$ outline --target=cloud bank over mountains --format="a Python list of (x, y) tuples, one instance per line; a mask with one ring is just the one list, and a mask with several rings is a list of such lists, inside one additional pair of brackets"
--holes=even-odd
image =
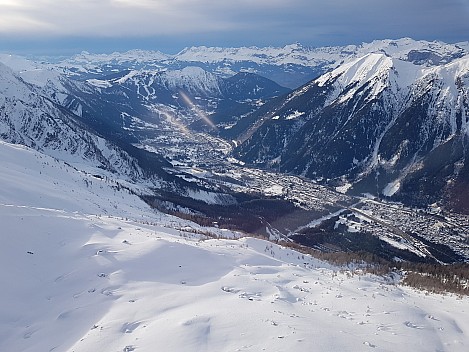
[(6, 48), (41, 42), (63, 47), (63, 41), (87, 43), (91, 46), (107, 40), (116, 40), (113, 44), (120, 43), (122, 49), (147, 46), (158, 46), (180, 48), (189, 45), (212, 45), (225, 46), (248, 45), (280, 45), (298, 41), (304, 44), (316, 46), (356, 43), (382, 38), (412, 37), (416, 39), (439, 40), (454, 42), (467, 40), (469, 29), (469, 4), (464, 0), (418, 0), (410, 1), (398, 0), (393, 2), (369, 0), (340, 1), (332, 0), (326, 2), (317, 0), (258, 0), (254, 2), (246, 0), (216, 2), (205, 0), (200, 1), (186, 0), (171, 1), (166, 0), (65, 0), (60, 2), (49, 0), (0, 0), (0, 44)]

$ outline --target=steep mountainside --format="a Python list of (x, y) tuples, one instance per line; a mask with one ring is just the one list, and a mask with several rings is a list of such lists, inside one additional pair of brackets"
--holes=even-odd
[[(436, 202), (442, 195), (450, 206), (460, 210), (469, 211), (469, 202), (467, 196), (467, 190), (469, 186), (469, 160), (468, 155), (469, 125), (469, 55), (446, 65), (425, 71), (423, 76), (412, 85), (408, 98), (408, 102), (396, 121), (383, 137), (378, 152), (382, 159), (380, 163), (381, 167), (393, 180), (385, 186), (384, 193), (391, 195), (399, 189), (399, 195), (408, 201), (419, 200), (423, 197), (426, 202)], [(380, 183), (390, 180), (385, 178)], [(395, 170), (402, 170), (398, 174)]]
[(467, 210), (460, 197), (456, 200), (452, 191), (467, 183), (467, 150), (469, 102), (468, 98), (469, 56), (462, 57), (442, 66), (425, 68), (381, 54), (368, 54), (361, 58), (351, 61), (324, 75), (250, 116), (233, 128), (241, 143), (236, 150), (236, 156), (247, 162), (277, 167), (286, 172), (292, 172), (312, 178), (336, 179), (335, 183), (353, 182), (357, 192), (379, 193), (388, 196), (394, 195), (419, 204), (433, 203), (446, 194), (449, 204), (457, 204)]
[(27, 83), (6, 66), (0, 63), (0, 135), (3, 140), (32, 147), (48, 154), (77, 164), (88, 163), (96, 167), (126, 175), (132, 178), (139, 177), (142, 173), (135, 159), (106, 140), (95, 135), (79, 122), (76, 115), (44, 96), (33, 86)]
[[(289, 92), (289, 89), (280, 86), (272, 81), (254, 74), (240, 73), (232, 77), (224, 78), (206, 71), (199, 67), (186, 67), (179, 70), (149, 71), (126, 71), (97, 79), (89, 79), (87, 82), (98, 89), (104, 100), (109, 100), (121, 105), (121, 115), (113, 118), (118, 127), (123, 124), (130, 126), (136, 119), (140, 119), (147, 123), (164, 127), (168, 125), (168, 115), (181, 120), (184, 125), (192, 124), (193, 129), (211, 130), (236, 121), (242, 115), (252, 111), (257, 107), (257, 100), (262, 101)], [(210, 121), (205, 116), (210, 116)]]

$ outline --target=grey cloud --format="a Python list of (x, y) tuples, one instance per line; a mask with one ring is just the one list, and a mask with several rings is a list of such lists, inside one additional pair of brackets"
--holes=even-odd
[(469, 5), (467, 0), (267, 0), (210, 1), (205, 0), (15, 0), (0, 1), (0, 37), (31, 38), (58, 38), (75, 37), (86, 38), (164, 38), (168, 41), (172, 40), (176, 45), (192, 41), (196, 44), (202, 44), (205, 39), (209, 45), (240, 45), (243, 41), (247, 45), (277, 45), (298, 41), (311, 45), (329, 45), (363, 42), (374, 39), (393, 38), (408, 36), (418, 39), (456, 41), (469, 40)]

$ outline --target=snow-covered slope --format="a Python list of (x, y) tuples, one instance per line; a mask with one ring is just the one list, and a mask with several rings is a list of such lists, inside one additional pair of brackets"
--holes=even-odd
[(428, 69), (423, 71), (423, 76), (414, 84), (413, 91), (414, 99), (424, 94), (430, 95), (434, 98), (431, 104), (428, 108), (432, 118), (442, 121), (451, 126), (450, 133), (453, 134), (459, 131), (466, 134), (469, 133), (468, 123), (469, 115), (469, 54), (448, 64)]
[(65, 76), (61, 75), (60, 70), (58, 70), (52, 65), (27, 59), (23, 57), (14, 55), (0, 54), (0, 63), (2, 63), (10, 69), (18, 77), (19, 77), (26, 82), (42, 89), (49, 89), (54, 88), (56, 93), (62, 95), (62, 98), (67, 95), (67, 91), (64, 85)]
[(466, 351), (469, 345), (468, 299), (451, 296), (429, 295), (391, 284), (382, 278), (369, 275), (353, 275), (307, 256), (262, 240), (247, 238), (239, 240), (209, 239), (191, 232), (202, 230), (190, 223), (165, 217), (154, 212), (135, 196), (114, 181), (95, 178), (77, 171), (61, 162), (29, 149), (1, 142), (0, 147), (0, 216), (3, 243), (0, 249), (0, 283), (0, 351), (156, 351), (207, 351), (316, 350), (393, 351), (404, 346), (413, 351)]
[[(322, 87), (330, 83), (334, 84), (334, 93), (328, 97), (328, 102), (333, 102), (341, 94), (339, 102), (343, 102), (353, 97), (358, 92), (363, 89), (365, 85), (371, 86), (371, 92), (367, 92), (366, 100), (370, 100), (376, 98), (385, 89), (394, 90), (394, 94), (398, 90), (403, 90), (406, 92), (408, 88), (420, 74), (421, 68), (407, 62), (393, 59), (390, 57), (380, 53), (371, 53), (342, 65), (320, 77), (312, 83)], [(345, 89), (347, 94), (343, 94)]]
[[(131, 194), (128, 187), (131, 186), (124, 180), (112, 179), (106, 176), (80, 171), (61, 160), (53, 158), (22, 145), (10, 144), (0, 140), (0, 149), (1, 171), (0, 178), (3, 185), (0, 195), (0, 203), (4, 206), (16, 208), (47, 209), (58, 214), (62, 213), (91, 214), (106, 214), (111, 213), (116, 216), (126, 217), (136, 213), (141, 213), (142, 218), (147, 219), (154, 215), (142, 202), (136, 195)], [(132, 185), (133, 190), (137, 187)]]
[(218, 96), (221, 94), (219, 86), (219, 81), (216, 76), (198, 67), (187, 67), (181, 70), (171, 71), (165, 72), (164, 79), (167, 83), (168, 87), (175, 90), (180, 89), (186, 90), (190, 93), (196, 95), (204, 94), (210, 96)]
[[(469, 55), (453, 59), (448, 63), (428, 67), (388, 56), (383, 53), (369, 53), (361, 57), (347, 62), (296, 90), (283, 98), (265, 106), (238, 123), (230, 132), (243, 143), (236, 149), (237, 157), (248, 162), (272, 166), (279, 164), (284, 171), (297, 173), (313, 178), (322, 177), (348, 180), (354, 182), (366, 179), (359, 192), (381, 192), (390, 197), (400, 190), (407, 200), (426, 205), (441, 200), (444, 193), (450, 194), (451, 204), (461, 203), (460, 210), (467, 211), (467, 205), (462, 205), (456, 191), (452, 195), (450, 188), (457, 184), (456, 189), (464, 188), (468, 181), (466, 176), (469, 102), (468, 93)], [(407, 177), (408, 185), (401, 188)]]
[(221, 95), (220, 86), (220, 79), (216, 76), (198, 67), (186, 67), (180, 70), (152, 71), (141, 70), (137, 71), (134, 70), (121, 77), (106, 79), (91, 79), (87, 81), (93, 85), (104, 89), (112, 87), (114, 85), (123, 85), (129, 87), (135, 86), (139, 95), (146, 99), (153, 99), (154, 100), (158, 98), (158, 90), (166, 89), (176, 93), (181, 90), (195, 96), (206, 96), (217, 97)]
[(88, 131), (85, 126), (79, 123), (73, 113), (65, 110), (46, 96), (41, 95), (41, 89), (27, 83), (20, 77), (6, 66), (0, 63), (0, 136), (3, 140), (28, 146), (75, 164), (89, 165), (91, 167), (98, 167), (113, 172), (118, 172), (134, 178), (140, 176), (141, 172), (134, 159), (104, 139), (97, 136)]

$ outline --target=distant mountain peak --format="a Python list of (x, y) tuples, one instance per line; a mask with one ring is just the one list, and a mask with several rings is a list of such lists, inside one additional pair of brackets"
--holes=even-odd
[(347, 86), (353, 83), (368, 81), (372, 76), (376, 76), (389, 71), (393, 65), (392, 59), (386, 55), (379, 53), (371, 53), (353, 60), (347, 63), (342, 65), (328, 73), (325, 74), (316, 80), (316, 82), (319, 86), (323, 86), (328, 81), (332, 79), (340, 79), (343, 86)]

